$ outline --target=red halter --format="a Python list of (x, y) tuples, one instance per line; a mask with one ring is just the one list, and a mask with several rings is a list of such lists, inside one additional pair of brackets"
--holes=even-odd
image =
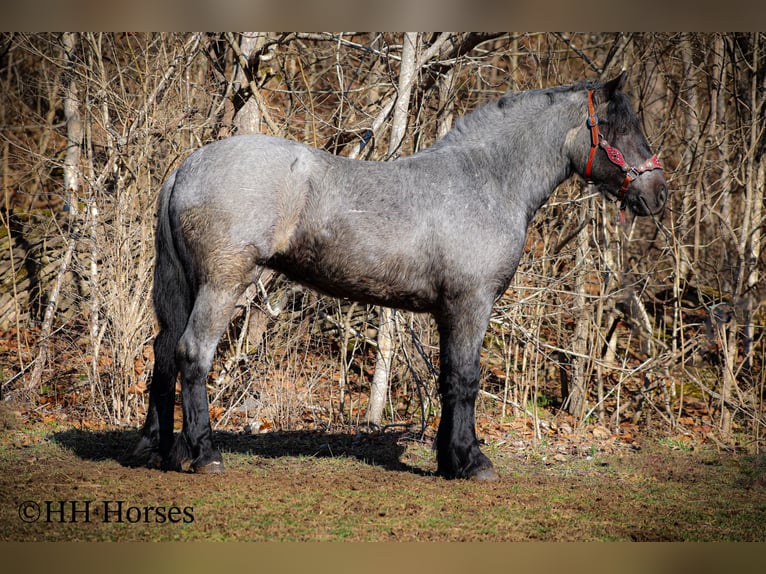
[(643, 173), (657, 169), (663, 170), (662, 165), (655, 154), (638, 166), (633, 167), (626, 162), (622, 153), (608, 143), (600, 132), (598, 126), (598, 117), (595, 112), (595, 108), (593, 100), (593, 90), (588, 90), (588, 117), (586, 123), (591, 133), (591, 146), (584, 174), (586, 180), (591, 181), (592, 166), (596, 151), (599, 147), (604, 150), (609, 161), (621, 168), (625, 174), (625, 178), (619, 191), (616, 195), (621, 204), (621, 219), (625, 208), (624, 201), (629, 185)]

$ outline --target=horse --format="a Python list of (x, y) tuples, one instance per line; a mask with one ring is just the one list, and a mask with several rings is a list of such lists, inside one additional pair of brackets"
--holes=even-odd
[[(576, 84), (509, 93), (459, 118), (450, 132), (426, 150), (388, 162), (347, 159), (294, 141), (265, 135), (237, 135), (199, 147), (166, 179), (159, 193), (153, 297), (159, 328), (154, 344), (154, 362), (147, 415), (135, 453), (150, 467), (203, 473), (224, 471), (221, 453), (215, 446), (209, 416), (206, 382), (218, 343), (243, 292), (266, 267), (328, 296), (433, 315), (439, 335), (441, 416), (435, 441), (438, 476), (494, 481), (498, 476), (490, 459), (481, 452), (475, 429), (475, 403), (479, 388), (481, 347), (494, 303), (508, 287), (522, 254), (530, 221), (559, 184), (577, 174), (639, 217), (662, 213), (668, 194), (661, 163), (652, 153), (624, 91), (625, 71), (611, 81), (586, 80)], [(183, 427), (174, 442), (173, 417), (176, 379), (180, 372)]]

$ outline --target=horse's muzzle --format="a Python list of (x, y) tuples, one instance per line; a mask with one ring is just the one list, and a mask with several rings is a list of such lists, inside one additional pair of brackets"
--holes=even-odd
[(645, 173), (632, 182), (624, 201), (628, 206), (636, 215), (643, 216), (656, 215), (661, 213), (665, 206), (668, 196), (667, 184), (662, 171), (657, 170), (652, 172)]

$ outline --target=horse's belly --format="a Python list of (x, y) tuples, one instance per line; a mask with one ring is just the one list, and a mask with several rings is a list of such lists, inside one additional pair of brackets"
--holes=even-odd
[(432, 278), (390, 262), (376, 262), (365, 265), (342, 258), (327, 257), (295, 259), (285, 255), (274, 257), (269, 266), (285, 274), (290, 279), (330, 296), (352, 300), (367, 304), (373, 304), (419, 312), (425, 312), (434, 310), (437, 294)]

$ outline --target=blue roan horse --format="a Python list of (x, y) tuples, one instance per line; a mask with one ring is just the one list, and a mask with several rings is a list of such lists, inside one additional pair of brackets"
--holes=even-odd
[[(348, 160), (293, 141), (260, 135), (237, 136), (207, 145), (193, 153), (165, 182), (160, 193), (153, 297), (159, 324), (148, 414), (136, 452), (153, 467), (211, 472), (223, 471), (222, 456), (214, 444), (209, 418), (206, 381), (219, 339), (227, 326), (238, 299), (264, 266), (274, 270), (328, 295), (434, 315), (440, 336), (440, 392), (443, 410), (436, 440), (439, 475), (449, 478), (493, 479), (497, 476), (489, 459), (480, 451), (475, 432), (475, 402), (479, 386), (480, 350), (493, 304), (509, 285), (523, 250), (528, 224), (556, 187), (576, 172), (640, 216), (661, 212), (668, 194), (661, 166), (649, 148), (623, 89), (624, 73), (614, 80), (507, 94), (458, 120), (453, 130), (429, 149), (392, 162)], [(180, 370), (184, 429), (173, 443), (174, 387)]]

